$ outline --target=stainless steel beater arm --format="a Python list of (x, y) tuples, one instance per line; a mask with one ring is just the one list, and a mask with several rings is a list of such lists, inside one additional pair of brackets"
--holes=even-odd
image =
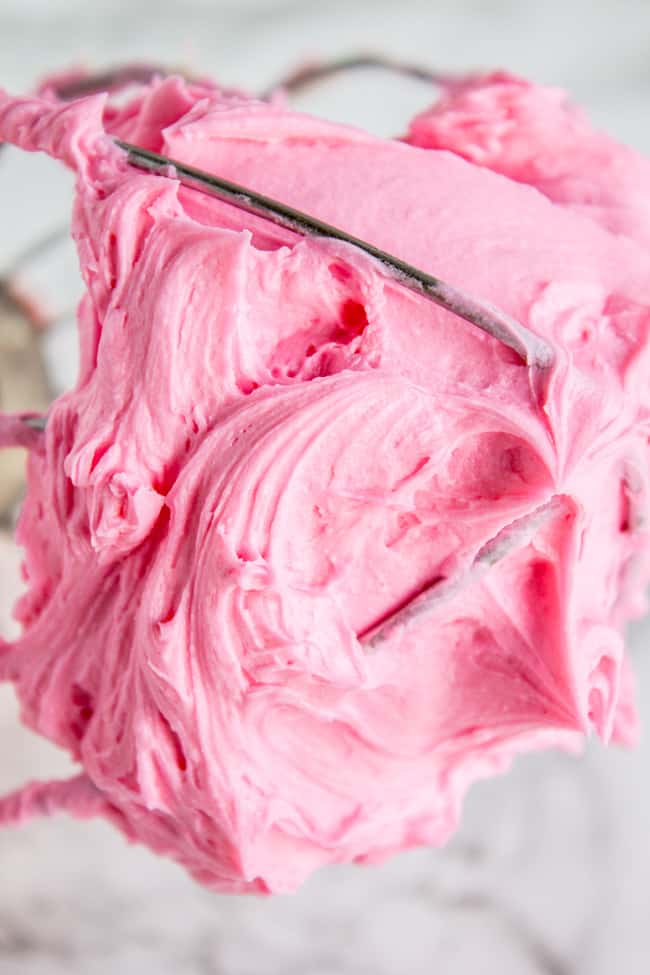
[(138, 168), (163, 176), (177, 179), (184, 185), (198, 189), (301, 235), (339, 240), (358, 249), (379, 262), (388, 277), (416, 293), (420, 294), (507, 345), (528, 365), (540, 369), (548, 368), (553, 362), (553, 351), (540, 337), (503, 311), (462, 291), (357, 237), (314, 217), (238, 184), (116, 138), (116, 144), (126, 151), (129, 163)]

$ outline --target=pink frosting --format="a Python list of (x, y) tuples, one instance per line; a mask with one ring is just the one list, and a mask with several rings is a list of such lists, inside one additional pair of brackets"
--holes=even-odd
[(646, 246), (650, 246), (650, 160), (592, 127), (584, 113), (572, 103), (563, 89), (540, 86), (506, 72), (500, 71), (447, 84), (439, 101), (411, 122), (406, 139), (410, 144), (426, 148), (447, 149), (476, 164), (537, 188), (551, 200), (589, 217), (613, 232), (630, 236)]
[[(293, 891), (319, 864), (376, 860), (408, 846), (443, 843), (457, 825), (463, 797), (473, 781), (506, 769), (518, 752), (550, 746), (578, 749), (588, 731), (629, 743), (636, 735), (633, 687), (621, 637), (626, 620), (643, 612), (648, 560), (649, 163), (578, 121), (568, 127), (558, 94), (501, 77), (459, 88), (411, 126), (410, 145), (175, 78), (155, 82), (123, 108), (100, 94), (63, 106), (52, 96), (19, 99), (0, 93), (0, 139), (57, 156), (78, 172), (73, 228), (86, 288), (79, 310), (81, 365), (77, 387), (53, 403), (44, 435), (21, 434), (12, 418), (0, 422), (0, 444), (20, 437), (30, 448), (29, 487), (17, 534), (25, 550), (26, 593), (16, 608), (23, 636), (0, 647), (0, 677), (14, 682), (25, 723), (71, 752), (81, 768), (71, 783), (36, 783), (0, 801), (0, 822), (56, 810), (108, 816), (127, 836), (175, 858), (205, 884), (226, 891)], [(554, 365), (541, 402), (522, 361), (495, 339), (388, 279), (376, 263), (345, 245), (299, 237), (170, 180), (134, 170), (107, 135), (114, 134), (258, 189), (347, 230), (507, 311), (553, 346)], [(374, 648), (363, 635), (435, 582), (441, 598)]]

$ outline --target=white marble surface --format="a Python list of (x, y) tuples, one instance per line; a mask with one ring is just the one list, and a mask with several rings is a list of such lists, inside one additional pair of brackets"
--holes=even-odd
[[(406, 854), (379, 868), (331, 868), (314, 877), (298, 895), (270, 900), (218, 897), (199, 888), (175, 866), (125, 842), (103, 823), (80, 824), (63, 818), (0, 834), (0, 975), (168, 975), (537, 975), (645, 975), (650, 969), (650, 737), (650, 623), (645, 622), (630, 635), (647, 733), (639, 750), (629, 753), (592, 744), (582, 760), (546, 754), (523, 759), (509, 776), (478, 786), (470, 796), (460, 833), (446, 850)], [(594, 3), (426, 0), (332, 0), (327, 5), (311, 0), (188, 0), (184, 3), (109, 0), (0, 0), (0, 86), (25, 89), (42, 70), (82, 60), (99, 66), (135, 58), (185, 64), (217, 74), (226, 82), (260, 89), (303, 57), (376, 49), (452, 70), (501, 64), (571, 89), (599, 121), (628, 141), (650, 151), (647, 119), (650, 89), (650, 5), (646, 0)], [(65, 219), (70, 182), (43, 161), (7, 155), (0, 170), (12, 180), (0, 182), (0, 270), (37, 234)], [(399, 130), (408, 112), (425, 103), (428, 92), (415, 85), (396, 88), (374, 74), (315, 92), (302, 104), (387, 134)], [(31, 777), (67, 774), (67, 759), (20, 728), (10, 689), (0, 688), (0, 792)], [(17, 584), (18, 552), (0, 535), (0, 632), (7, 631), (9, 607)], [(74, 373), (70, 331), (62, 324), (48, 345), (61, 385)], [(44, 285), (53, 312), (64, 311), (75, 286), (74, 272), (66, 272), (66, 301)]]

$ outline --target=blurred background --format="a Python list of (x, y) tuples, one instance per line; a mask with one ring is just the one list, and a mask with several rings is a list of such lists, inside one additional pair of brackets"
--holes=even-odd
[[(650, 621), (637, 624), (629, 634), (645, 727), (641, 747), (631, 754), (592, 743), (581, 760), (551, 753), (522, 759), (508, 776), (476, 787), (469, 797), (461, 830), (446, 849), (405, 854), (378, 868), (332, 868), (319, 873), (295, 896), (272, 899), (228, 898), (202, 890), (177, 867), (127, 843), (105, 823), (55, 819), (0, 833), (0, 975), (167, 975), (470, 975), (645, 975), (650, 969), (650, 733)], [(97, 69), (142, 60), (213, 75), (225, 84), (261, 92), (303, 61), (371, 51), (399, 57), (446, 72), (503, 66), (541, 81), (566, 87), (598, 123), (634, 146), (650, 152), (650, 4), (645, 0), (538, 2), (503, 0), (186, 0), (180, 5), (163, 0), (0, 0), (0, 87), (27, 92), (44, 72), (81, 64)], [(71, 180), (51, 161), (6, 150), (0, 158), (0, 278), (13, 284), (0, 293), (0, 409), (36, 407), (74, 381), (76, 354), (72, 311), (79, 288), (73, 250), (61, 233), (69, 217)], [(366, 70), (305, 90), (293, 103), (299, 108), (365, 126), (382, 135), (400, 134), (409, 115), (428, 104), (435, 93), (424, 83)], [(11, 689), (0, 686), (0, 793), (33, 778), (66, 775), (67, 758), (20, 727)], [(19, 553), (11, 538), (23, 458), (3, 453), (0, 468), (0, 633), (11, 633), (10, 607), (19, 589)], [(34, 292), (40, 300), (35, 308), (23, 299)]]

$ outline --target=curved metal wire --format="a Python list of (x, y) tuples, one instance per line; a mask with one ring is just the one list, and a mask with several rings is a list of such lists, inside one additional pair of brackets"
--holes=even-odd
[(294, 70), (267, 88), (261, 98), (268, 99), (278, 91), (295, 93), (343, 73), (354, 70), (380, 69), (389, 71), (434, 85), (441, 85), (454, 80), (453, 76), (432, 70), (421, 65), (372, 53), (362, 53), (327, 61), (316, 61), (308, 63)]

